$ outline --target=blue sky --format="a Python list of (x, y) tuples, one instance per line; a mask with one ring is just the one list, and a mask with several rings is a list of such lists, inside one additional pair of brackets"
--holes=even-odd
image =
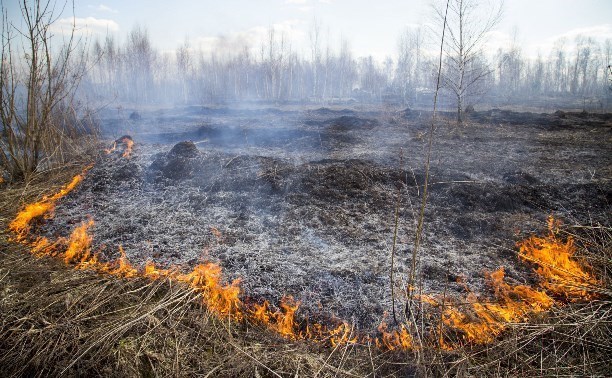
[[(284, 34), (292, 41), (293, 49), (308, 53), (308, 33), (315, 18), (321, 25), (323, 40), (329, 40), (333, 47), (338, 47), (341, 35), (349, 41), (356, 56), (372, 55), (378, 59), (395, 55), (398, 36), (406, 27), (425, 24), (431, 21), (431, 0), (225, 0), (221, 1), (203, 0), (199, 1), (187, 0), (75, 0), (75, 15), (78, 23), (91, 37), (102, 36), (108, 31), (122, 41), (136, 23), (146, 27), (155, 46), (164, 51), (171, 51), (188, 38), (192, 47), (212, 50), (221, 35), (232, 41), (245, 41), (252, 45), (258, 45), (271, 25)], [(490, 45), (497, 46), (507, 44), (516, 29), (518, 40), (527, 56), (535, 56), (539, 51), (546, 55), (554, 40), (565, 35), (571, 43), (578, 33), (595, 36), (601, 41), (612, 36), (612, 0), (506, 0), (504, 4), (504, 18), (490, 38)], [(17, 7), (18, 0), (4, 1), (4, 7)], [(68, 23), (67, 13), (62, 22)]]

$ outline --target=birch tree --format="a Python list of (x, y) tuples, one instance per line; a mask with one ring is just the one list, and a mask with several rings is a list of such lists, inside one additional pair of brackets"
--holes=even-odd
[[(490, 2), (486, 0), (450, 0), (447, 21), (447, 28), (448, 38), (445, 39), (444, 48), (445, 57), (442, 75), (444, 86), (451, 91), (456, 99), (458, 124), (462, 124), (464, 120), (463, 114), (465, 101), (471, 90), (478, 86), (483, 79), (493, 72), (483, 61), (483, 48), (489, 32), (497, 25), (501, 18), (503, 1)], [(436, 16), (440, 21), (444, 20), (444, 8), (440, 6), (434, 6)]]

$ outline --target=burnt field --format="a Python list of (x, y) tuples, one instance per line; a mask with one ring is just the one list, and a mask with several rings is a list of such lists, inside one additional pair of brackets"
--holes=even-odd
[[(73, 226), (92, 218), (93, 247), (108, 259), (116, 259), (120, 245), (131, 262), (139, 267), (152, 260), (163, 266), (179, 265), (186, 269), (206, 260), (220, 264), (227, 280), (241, 279), (242, 296), (248, 301), (278, 303), (283, 296), (292, 296), (301, 303), (299, 315), (322, 319), (341, 318), (363, 329), (374, 329), (391, 309), (390, 266), (396, 207), (400, 207), (395, 272), (396, 292), (404, 292), (409, 269), (417, 214), (424, 181), (424, 158), (431, 113), (426, 111), (312, 108), (246, 109), (193, 107), (177, 109), (140, 111), (136, 113), (111, 111), (102, 115), (103, 133), (110, 142), (128, 134), (136, 144), (128, 157), (124, 142), (117, 143), (115, 150), (101, 154), (79, 188), (58, 203), (54, 218), (41, 226), (41, 234), (65, 237)], [(504, 266), (509, 280), (515, 283), (533, 283), (532, 268), (517, 261), (515, 243), (529, 233), (543, 229), (547, 217), (552, 214), (568, 223), (609, 225), (612, 170), (612, 119), (610, 115), (575, 113), (538, 114), (493, 110), (469, 114), (466, 127), (456, 127), (452, 114), (443, 114), (435, 130), (428, 203), (425, 215), (424, 242), (420, 255), (421, 281), (424, 293), (460, 293), (466, 289), (459, 279), (477, 293), (487, 293), (482, 272)]]

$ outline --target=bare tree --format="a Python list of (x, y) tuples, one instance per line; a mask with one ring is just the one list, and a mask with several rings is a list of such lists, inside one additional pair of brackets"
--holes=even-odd
[[(456, 98), (457, 106), (457, 120), (460, 125), (463, 121), (463, 111), (465, 101), (471, 90), (484, 78), (492, 72), (487, 65), (483, 64), (482, 49), (489, 31), (501, 20), (503, 2), (497, 0), (494, 4), (486, 0), (450, 0), (447, 22), (447, 28), (448, 37), (445, 42), (444, 49), (446, 57), (444, 61), (443, 80), (444, 86), (450, 90)], [(434, 6), (436, 15), (440, 20), (444, 20), (444, 6)]]
[(312, 22), (311, 28), (309, 32), (310, 45), (311, 51), (312, 66), (313, 72), (313, 89), (312, 96), (316, 98), (319, 94), (320, 67), (321, 63), (321, 48), (320, 44), (321, 32), (321, 25), (319, 21), (315, 18)]
[(177, 75), (179, 82), (179, 90), (181, 101), (186, 104), (189, 100), (189, 93), (188, 86), (192, 68), (192, 58), (190, 52), (190, 45), (189, 40), (185, 40), (184, 44), (177, 49), (176, 54), (176, 61)]
[(51, 26), (58, 20), (65, 5), (58, 11), (57, 4), (50, 0), (20, 1), (21, 23), (9, 19), (7, 9), (2, 8), (2, 39), (0, 77), (0, 93), (2, 132), (0, 139), (0, 163), (13, 179), (22, 178), (26, 179), (39, 168), (40, 161), (62, 163), (64, 159), (64, 149), (71, 138), (77, 137), (82, 132), (74, 107), (72, 106), (77, 87), (85, 73), (85, 50), (78, 50), (79, 41), (75, 39), (75, 29), (74, 20), (68, 36), (61, 45), (52, 40)]
[(356, 64), (353, 58), (349, 43), (346, 39), (342, 38), (340, 44), (340, 49), (338, 66), (339, 74), (339, 84), (338, 92), (340, 97), (349, 97), (351, 93), (352, 88), (357, 76)]
[(153, 92), (153, 72), (155, 61), (157, 55), (151, 44), (147, 28), (135, 25), (128, 35), (127, 45), (125, 51), (128, 71), (129, 70), (127, 83), (128, 83), (127, 91), (131, 100), (137, 103), (148, 103)]
[(416, 29), (407, 28), (400, 36), (398, 43), (398, 54), (394, 80), (394, 86), (400, 93), (405, 104), (414, 98), (417, 87), (420, 86), (421, 52), (423, 41), (423, 34), (420, 27)]

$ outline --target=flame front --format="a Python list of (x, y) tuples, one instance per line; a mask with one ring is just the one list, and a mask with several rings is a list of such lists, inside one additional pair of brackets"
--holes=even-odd
[(111, 147), (107, 149), (104, 149), (105, 153), (108, 154), (109, 154), (115, 151), (117, 146), (117, 142), (115, 141)]
[(87, 263), (91, 258), (91, 254), (90, 249), (93, 238), (88, 233), (88, 229), (95, 223), (90, 219), (89, 221), (83, 223), (73, 231), (69, 239), (68, 247), (64, 255), (64, 261), (67, 263)]
[(383, 320), (377, 329), (381, 334), (380, 338), (375, 339), (375, 344), (379, 347), (384, 347), (390, 350), (401, 349), (413, 349), (413, 342), (412, 337), (405, 326), (401, 324), (399, 330), (388, 331), (386, 322), (383, 318)]
[(543, 279), (542, 286), (554, 294), (563, 296), (570, 300), (592, 299), (594, 295), (591, 289), (598, 284), (597, 279), (585, 270), (584, 266), (572, 258), (576, 251), (573, 239), (570, 235), (565, 243), (557, 238), (559, 222), (550, 217), (548, 221), (549, 234), (543, 237), (533, 236), (519, 243), (519, 257), (523, 260), (533, 263), (537, 265), (536, 273)]
[(495, 301), (480, 300), (475, 294), (469, 293), (466, 298), (467, 306), (452, 304), (446, 305), (442, 315), (443, 323), (452, 330), (460, 333), (463, 342), (479, 344), (485, 344), (494, 340), (506, 327), (510, 323), (524, 320), (530, 315), (548, 310), (555, 304), (554, 300), (544, 292), (536, 290), (524, 285), (512, 286), (503, 281), (505, 274), (503, 267), (494, 272), (486, 274), (487, 283), (495, 290)]
[(134, 141), (131, 138), (125, 137), (119, 141), (125, 144), (125, 149), (122, 155), (122, 157), (127, 158), (129, 158), (132, 152), (132, 149), (134, 145)]
[(71, 181), (71, 182), (62, 188), (56, 193), (49, 197), (45, 196), (39, 201), (28, 205), (21, 211), (17, 215), (13, 221), (9, 224), (9, 228), (16, 236), (14, 240), (19, 242), (25, 239), (29, 234), (32, 221), (43, 216), (51, 216), (57, 201), (65, 196), (75, 188), (83, 179), (84, 175), (91, 167), (86, 167), (82, 174), (76, 175)]
[(234, 280), (230, 285), (222, 285), (221, 281), (222, 277), (221, 266), (210, 262), (209, 263), (197, 265), (192, 272), (183, 275), (178, 273), (174, 278), (187, 283), (192, 287), (202, 292), (204, 300), (208, 308), (221, 315), (228, 315), (238, 319), (242, 318), (241, 303), (239, 297), (240, 291), (239, 284), (240, 280)]
[[(167, 279), (185, 283), (201, 295), (208, 309), (219, 316), (259, 323), (287, 338), (295, 340), (309, 339), (328, 342), (333, 346), (374, 342), (378, 347), (391, 350), (400, 349), (412, 349), (416, 347), (408, 327), (402, 323), (395, 329), (389, 330), (384, 318), (378, 329), (380, 336), (373, 339), (369, 336), (356, 336), (352, 327), (346, 322), (341, 322), (332, 329), (318, 323), (311, 323), (301, 328), (295, 317), (301, 303), (290, 297), (283, 297), (277, 310), (273, 310), (267, 300), (261, 304), (246, 305), (240, 298), (240, 280), (235, 280), (229, 284), (224, 284), (221, 266), (210, 262), (198, 265), (190, 272), (183, 274), (177, 266), (162, 270), (149, 261), (142, 269), (135, 268), (129, 261), (123, 249), (119, 245), (119, 259), (103, 263), (92, 249), (92, 237), (89, 233), (95, 223), (91, 218), (74, 229), (69, 237), (53, 241), (43, 237), (30, 236), (33, 220), (51, 217), (57, 201), (65, 196), (82, 181), (87, 168), (82, 174), (74, 177), (71, 182), (55, 194), (28, 205), (20, 212), (8, 226), (15, 236), (12, 240), (29, 246), (33, 254), (40, 256), (56, 256), (78, 269), (87, 269), (124, 278), (145, 277), (152, 280)], [(438, 345), (443, 349), (452, 349), (465, 343), (482, 344), (491, 342), (506, 328), (509, 323), (526, 320), (530, 315), (550, 309), (556, 302), (547, 292), (524, 285), (511, 285), (505, 282), (505, 269), (501, 268), (485, 276), (494, 293), (494, 300), (482, 300), (470, 292), (463, 301), (452, 301), (424, 294), (417, 297), (422, 303), (438, 308), (441, 313), (441, 321), (435, 332)], [(549, 235), (542, 237), (532, 236), (519, 244), (519, 258), (538, 265), (536, 272), (542, 281), (541, 286), (552, 294), (574, 300), (594, 297), (589, 288), (598, 282), (573, 257), (576, 249), (571, 238), (564, 242), (558, 239), (555, 222), (551, 219), (549, 223)], [(132, 144), (130, 139), (124, 137), (126, 146), (123, 157), (128, 157)], [(222, 240), (221, 232), (214, 228), (210, 228), (218, 241)]]
[(110, 154), (117, 150), (117, 148), (118, 144), (122, 144), (124, 148), (123, 147), (123, 151), (121, 155), (124, 158), (129, 158), (132, 152), (133, 146), (134, 146), (134, 142), (132, 138), (128, 136), (125, 136), (113, 142), (113, 145), (109, 148), (104, 150), (105, 154)]

